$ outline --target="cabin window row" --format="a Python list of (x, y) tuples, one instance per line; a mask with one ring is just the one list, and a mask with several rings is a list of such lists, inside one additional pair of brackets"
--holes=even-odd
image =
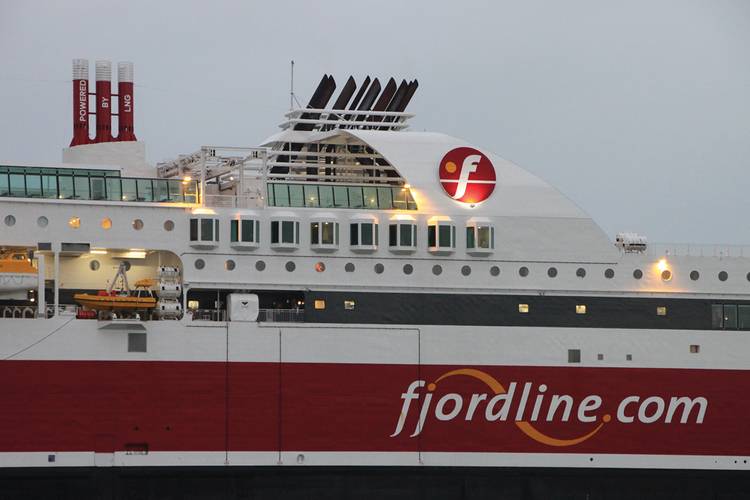
[(720, 304), (712, 304), (712, 325), (713, 329), (742, 330), (750, 330), (750, 305)]
[[(349, 223), (349, 245), (353, 251), (375, 251), (379, 245), (379, 225), (375, 219), (364, 219)], [(404, 251), (409, 252), (417, 250), (419, 229), (417, 224), (410, 220), (390, 222), (388, 226), (388, 247), (395, 252)], [(312, 248), (322, 250), (337, 250), (340, 244), (340, 223), (334, 220), (321, 219), (310, 222), (310, 243)], [(230, 244), (235, 247), (255, 248), (261, 244), (260, 221), (256, 219), (242, 218), (230, 220)], [(456, 226), (452, 223), (441, 221), (428, 222), (426, 237), (429, 251), (439, 253), (452, 252), (456, 247)], [(300, 222), (292, 219), (279, 219), (270, 221), (270, 243), (272, 248), (297, 248), (300, 243)], [(195, 246), (215, 246), (220, 241), (219, 220), (213, 217), (190, 218), (189, 236), (191, 244)], [(494, 227), (487, 224), (481, 225), (471, 224), (466, 227), (466, 236), (467, 250), (472, 253), (490, 253), (494, 248)]]

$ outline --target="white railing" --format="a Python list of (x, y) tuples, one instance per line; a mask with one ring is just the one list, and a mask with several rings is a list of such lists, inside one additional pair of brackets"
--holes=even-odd
[(646, 253), (651, 256), (659, 257), (674, 256), (708, 257), (729, 258), (750, 258), (750, 246), (744, 245), (697, 244), (671, 243), (649, 243)]

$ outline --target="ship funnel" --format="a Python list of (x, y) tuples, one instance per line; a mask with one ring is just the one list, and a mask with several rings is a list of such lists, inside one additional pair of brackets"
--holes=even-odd
[(88, 60), (84, 59), (74, 59), (72, 65), (73, 111), (73, 137), (69, 146), (74, 146), (86, 144), (90, 143), (89, 134), (89, 100), (88, 96), (89, 92), (89, 88), (88, 73), (89, 73)]
[(120, 62), (118, 65), (118, 132), (117, 141), (137, 141), (134, 132), (134, 125), (133, 68), (133, 62)]
[(108, 142), (112, 141), (111, 128), (111, 62), (106, 60), (96, 60), (96, 132), (95, 143)]

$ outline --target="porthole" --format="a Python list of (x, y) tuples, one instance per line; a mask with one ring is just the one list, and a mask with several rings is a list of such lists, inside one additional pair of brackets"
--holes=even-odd
[(264, 271), (264, 270), (266, 267), (266, 265), (264, 261), (263, 260), (259, 260), (255, 262), (255, 267), (257, 271)]
[(413, 273), (413, 266), (410, 264), (406, 264), (403, 266), (403, 270), (404, 274), (409, 275)]
[(107, 230), (111, 229), (112, 225), (112, 222), (110, 218), (104, 218), (101, 220), (100, 225), (102, 229)]
[(432, 273), (437, 276), (441, 274), (442, 272), (442, 266), (438, 265), (434, 265), (432, 268)]
[(198, 260), (197, 258), (194, 264), (194, 265), (196, 269), (200, 270), (204, 269), (205, 265), (205, 261), (204, 260), (199, 258)]
[[(80, 218), (78, 217), (70, 217), (68, 223), (69, 227), (74, 229), (78, 229), (80, 226)], [(7, 220), (6, 223), (7, 225)]]
[(607, 269), (606, 269), (604, 274), (606, 279), (611, 279), (613, 278), (615, 274), (613, 269), (609, 268)]
[(12, 215), (6, 215), (6, 217), (4, 219), (6, 226), (11, 226), (15, 225), (16, 221), (16, 218)]
[(471, 267), (468, 265), (463, 265), (461, 269), (461, 274), (464, 276), (469, 276), (471, 273)]
[(128, 261), (123, 261), (123, 264), (125, 271), (130, 271), (131, 267), (131, 263)]
[(143, 228), (144, 224), (142, 220), (140, 219), (134, 219), (132, 223), (132, 225), (133, 229), (137, 230), (141, 230)]
[(174, 222), (171, 220), (166, 220), (163, 225), (164, 229), (169, 232), (170, 230), (171, 232), (174, 228)]
[(381, 263), (377, 263), (376, 265), (375, 263), (374, 269), (375, 273), (380, 274), (382, 274), (384, 271), (384, 265)]
[(317, 262), (314, 267), (316, 272), (318, 272), (320, 273), (325, 271), (326, 267), (324, 263), (322, 262)]
[(100, 264), (98, 260), (92, 260), (89, 264), (89, 266), (92, 271), (96, 271), (100, 268)]
[(672, 278), (672, 273), (669, 269), (662, 271), (661, 275), (661, 279), (664, 281), (670, 281)]
[(49, 222), (46, 216), (39, 216), (37, 220), (37, 225), (41, 228), (47, 227)]
[(721, 271), (718, 275), (718, 279), (723, 282), (724, 280), (725, 282), (728, 278), (728, 273), (725, 271)]
[(586, 275), (586, 270), (583, 268), (581, 267), (576, 270), (576, 276), (580, 278), (584, 278)]
[(493, 276), (498, 276), (500, 273), (500, 268), (497, 266), (492, 266), (490, 269), (490, 274)]
[(549, 278), (554, 278), (557, 276), (558, 272), (556, 268), (554, 267), (550, 267), (549, 269), (548, 267), (547, 273)]
[(286, 271), (291, 272), (295, 271), (296, 267), (295, 263), (292, 261), (288, 261), (287, 263), (286, 261), (285, 267)]
[(352, 263), (350, 262), (345, 265), (345, 271), (350, 273), (355, 271), (355, 265)]
[(529, 270), (527, 267), (523, 266), (524, 267), (519, 268), (519, 275), (522, 277), (527, 277), (529, 274)]
[(643, 273), (642, 270), (638, 269), (635, 269), (633, 272), (633, 277), (638, 280), (639, 280), (643, 277)]
[(690, 279), (694, 281), (696, 281), (700, 278), (700, 274), (697, 270), (693, 270), (690, 274)]
[(229, 259), (225, 261), (225, 268), (227, 271), (231, 271), (235, 269), (236, 265), (235, 261), (230, 259)]

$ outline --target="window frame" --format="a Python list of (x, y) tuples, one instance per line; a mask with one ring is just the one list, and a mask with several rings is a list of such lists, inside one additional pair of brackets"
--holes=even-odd
[[(361, 252), (371, 252), (377, 250), (379, 243), (379, 221), (375, 218), (359, 218), (349, 220), (349, 246), (352, 251)], [(372, 226), (370, 230), (371, 242), (367, 244), (363, 244), (363, 236), (365, 233), (365, 225)]]
[[(451, 253), (455, 251), (456, 245), (456, 225), (451, 219), (432, 219), (428, 221), (427, 230), (427, 235), (428, 251), (432, 253)], [(449, 245), (443, 245), (443, 238), (446, 229), (447, 230), (449, 239)]]
[[(495, 249), (495, 225), (491, 222), (487, 220), (471, 219), (466, 223), (466, 247), (467, 253), (478, 255), (485, 255), (493, 253)], [(489, 236), (489, 246), (485, 247), (479, 247), (480, 237), (480, 231), (484, 229), (488, 230)]]
[[(336, 219), (328, 217), (319, 217), (310, 219), (310, 247), (317, 250), (326, 250), (333, 251), (338, 250), (340, 242), (340, 224)], [(326, 224), (333, 224), (333, 241), (329, 243), (324, 242), (323, 238)]]
[[(415, 220), (400, 220), (396, 219), (389, 221), (388, 229), (388, 246), (390, 251), (397, 252), (413, 252), (417, 250), (418, 238), (418, 226)], [(405, 244), (405, 234), (409, 235), (410, 242)]]
[(213, 215), (194, 215), (189, 218), (189, 226), (188, 237), (190, 245), (196, 247), (214, 247), (218, 245), (220, 240), (219, 232), (220, 228), (220, 223), (218, 218)]
[[(254, 216), (241, 215), (230, 220), (230, 246), (237, 248), (257, 248), (260, 244), (260, 219)], [(249, 223), (251, 230), (250, 238), (246, 238), (247, 223)]]
[[(279, 216), (271, 218), (270, 228), (270, 236), (269, 240), (271, 249), (295, 249), (299, 248), (300, 234), (300, 223), (299, 218), (291, 216)], [(292, 224), (292, 241), (285, 241), (285, 230), (287, 230), (287, 224)]]

